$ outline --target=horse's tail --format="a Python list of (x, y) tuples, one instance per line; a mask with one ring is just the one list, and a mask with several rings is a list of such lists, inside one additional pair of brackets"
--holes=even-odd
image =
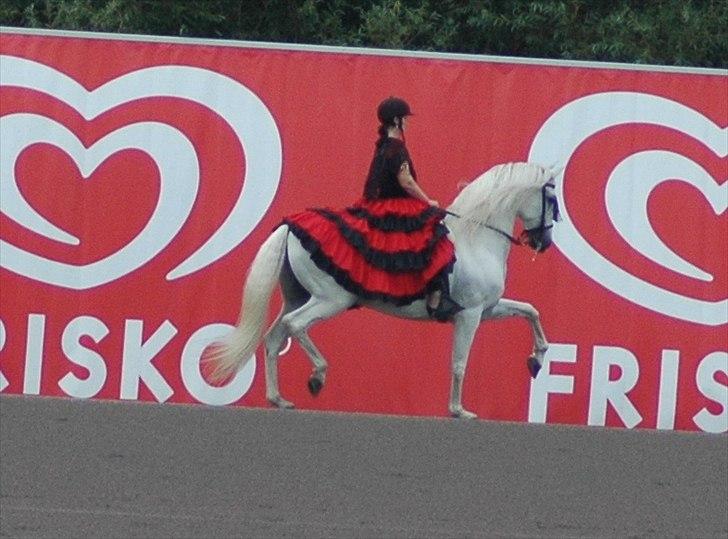
[(233, 375), (245, 366), (262, 340), (264, 326), (266, 322), (270, 299), (279, 277), (284, 259), (288, 227), (284, 225), (276, 229), (263, 244), (256, 255), (249, 269), (243, 292), (241, 310), (237, 325), (233, 331), (215, 344), (212, 353), (207, 360), (214, 366), (209, 374), (212, 381), (222, 381)]

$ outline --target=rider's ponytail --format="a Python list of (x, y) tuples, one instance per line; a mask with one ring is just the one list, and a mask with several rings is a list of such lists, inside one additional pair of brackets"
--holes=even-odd
[(379, 137), (377, 141), (376, 142), (376, 147), (378, 148), (387, 140), (388, 136), (388, 126), (384, 124), (381, 124), (378, 129), (378, 133)]

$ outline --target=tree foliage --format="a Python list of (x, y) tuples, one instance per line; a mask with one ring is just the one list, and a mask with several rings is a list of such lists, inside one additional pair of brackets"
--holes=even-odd
[(246, 0), (0, 0), (0, 24), (10, 26), (301, 43), (375, 47), (483, 54), (711, 67), (728, 67), (728, 3), (724, 0), (539, 0)]

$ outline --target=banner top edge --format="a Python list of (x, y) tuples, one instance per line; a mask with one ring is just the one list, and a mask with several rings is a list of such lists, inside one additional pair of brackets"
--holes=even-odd
[(0, 33), (41, 36), (157, 43), (163, 43), (274, 50), (297, 52), (316, 52), (320, 53), (428, 59), (473, 62), (583, 68), (621, 70), (728, 76), (728, 69), (642, 64), (537, 58), (438, 52), (323, 45), (235, 40), (207, 38), (193, 38), (170, 36), (59, 30), (0, 26)]

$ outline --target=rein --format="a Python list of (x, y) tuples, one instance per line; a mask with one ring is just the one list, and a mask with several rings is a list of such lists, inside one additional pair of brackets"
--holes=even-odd
[(462, 219), (470, 221), (478, 225), (496, 232), (508, 239), (511, 243), (517, 246), (522, 246), (526, 245), (525, 235), (528, 231), (524, 230), (519, 238), (514, 237), (506, 232), (486, 223), (481, 221), (468, 218), (464, 218), (460, 215), (456, 213), (452, 212), (448, 210), (442, 210), (447, 214), (459, 219)]

